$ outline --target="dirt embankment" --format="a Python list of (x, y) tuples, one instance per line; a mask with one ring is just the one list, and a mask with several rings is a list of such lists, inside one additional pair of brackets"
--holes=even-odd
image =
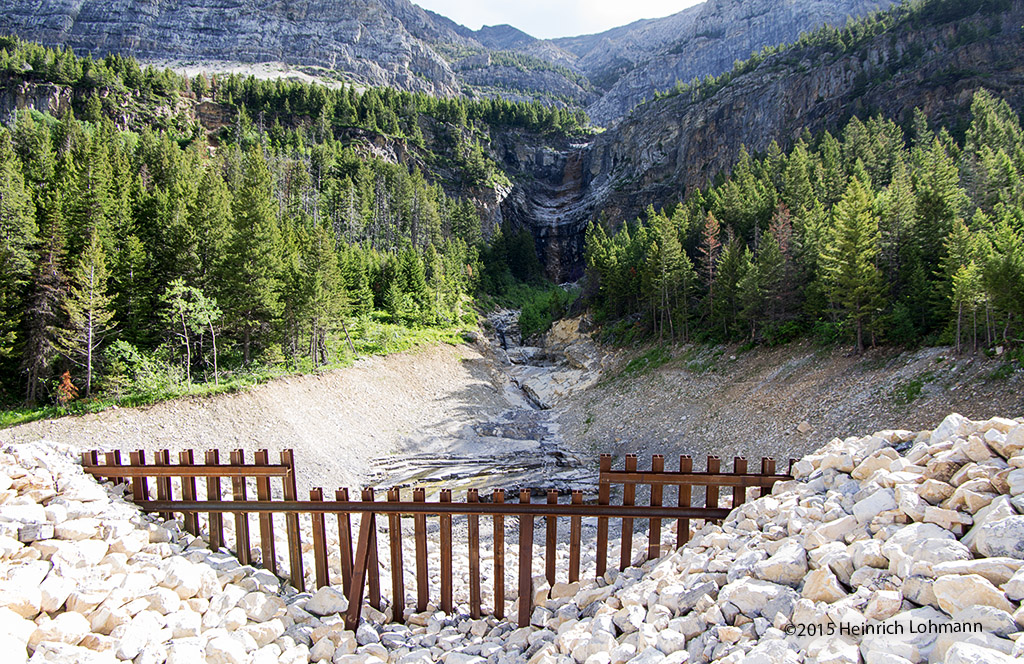
[(678, 348), (664, 364), (649, 370), (625, 370), (626, 361), (638, 353), (619, 358), (619, 369), (607, 372), (601, 383), (560, 403), (562, 435), (586, 453), (663, 453), (670, 468), (679, 454), (692, 454), (696, 468), (703, 469), (705, 455), (718, 454), (730, 470), (733, 455), (745, 455), (754, 470), (762, 456), (772, 456), (780, 461), (799, 457), (820, 447), (833, 438), (886, 429), (931, 429), (952, 411), (980, 421), (996, 415), (1024, 416), (1024, 374), (1017, 372), (999, 378), (1008, 368), (1004, 358), (989, 359), (974, 355), (957, 355), (949, 348), (928, 348), (910, 352), (874, 349), (861, 356), (851, 355), (844, 349), (821, 349), (805, 343), (739, 353), (734, 348)]
[[(890, 428), (930, 429), (952, 411), (980, 421), (998, 414), (1013, 417), (1024, 415), (1024, 374), (1018, 372), (996, 379), (1005, 360), (955, 354), (949, 348), (932, 348), (911, 352), (876, 350), (854, 357), (839, 349), (820, 349), (805, 343), (787, 347), (739, 352), (734, 348), (679, 348), (661, 365), (649, 370), (626, 370), (644, 351), (604, 352), (602, 381), (556, 397), (551, 415), (561, 442), (587, 467), (597, 468), (597, 453), (664, 453), (671, 468), (678, 454), (691, 454), (700, 470), (707, 454), (719, 455), (730, 470), (732, 455), (745, 455), (755, 470), (761, 456), (775, 456), (782, 470), (786, 458), (798, 458), (834, 438)], [(295, 449), (301, 494), (311, 486), (359, 486), (378, 470), (427, 454), (442, 459), (451, 454), (473, 457), (473, 446), (493, 445), (490, 429), (469, 437), (466, 432), (506, 416), (513, 406), (508, 379), (489, 348), (439, 345), (381, 358), (364, 359), (352, 367), (319, 375), (278, 379), (243, 393), (173, 401), (146, 408), (118, 409), (87, 416), (32, 423), (0, 431), (0, 443), (49, 439), (83, 448), (156, 449), (234, 449)]]
[(411, 433), (433, 432), (436, 436), (458, 429), (484, 415), (500, 412), (505, 403), (492, 382), (489, 364), (477, 349), (466, 346), (437, 345), (390, 356), (363, 359), (354, 366), (322, 374), (278, 379), (244, 392), (203, 398), (185, 398), (142, 408), (113, 409), (90, 415), (35, 422), (0, 431), (0, 443), (48, 439), (87, 449), (171, 449), (174, 464), (179, 449), (244, 449), (250, 452), (267, 447), (274, 459), (280, 449), (295, 448), (300, 495), (313, 486), (335, 487), (361, 485), (373, 462), (387, 456)]

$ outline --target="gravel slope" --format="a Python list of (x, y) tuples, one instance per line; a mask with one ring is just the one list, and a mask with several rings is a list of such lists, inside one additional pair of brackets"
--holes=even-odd
[[(799, 457), (824, 445), (834, 436), (842, 438), (863, 432), (894, 428), (926, 429), (953, 411), (981, 421), (998, 414), (1014, 417), (1024, 414), (1024, 375), (1020, 371), (1000, 380), (990, 377), (1005, 361), (970, 355), (957, 356), (951, 348), (937, 347), (908, 352), (876, 349), (857, 357), (842, 349), (824, 349), (805, 343), (741, 353), (735, 347), (679, 348), (664, 365), (644, 372), (623, 372), (626, 360), (640, 353), (620, 353), (617, 370), (607, 371), (603, 382), (560, 403), (558, 420), (565, 440), (575, 442), (577, 454), (616, 453), (665, 454), (670, 467), (673, 455), (691, 454), (700, 470), (708, 453), (722, 456), (723, 466), (730, 468), (733, 455), (746, 455), (753, 469), (761, 456), (773, 456), (780, 461)], [(920, 394), (908, 401), (907, 394), (917, 386)]]
[(0, 431), (0, 444), (46, 439), (84, 449), (158, 450), (207, 449), (269, 449), (273, 458), (280, 449), (295, 448), (300, 496), (312, 486), (358, 486), (367, 475), (372, 463), (397, 449), (401, 439), (411, 433), (440, 435), (458, 430), (481, 417), (501, 412), (508, 405), (493, 383), (489, 367), (478, 349), (468, 346), (435, 345), (389, 356), (360, 359), (354, 366), (321, 374), (277, 379), (242, 393), (180, 399), (142, 408), (113, 409), (91, 415), (34, 422)]

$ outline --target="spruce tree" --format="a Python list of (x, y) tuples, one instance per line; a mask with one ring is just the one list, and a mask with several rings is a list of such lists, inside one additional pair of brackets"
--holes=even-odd
[(834, 210), (834, 225), (821, 258), (822, 276), (832, 300), (839, 305), (852, 325), (855, 333), (857, 352), (864, 352), (864, 334), (879, 311), (882, 288), (882, 276), (876, 265), (879, 235), (878, 224), (867, 185), (858, 179), (852, 179), (845, 194)]
[(674, 340), (676, 335), (674, 317), (682, 281), (682, 248), (679, 242), (677, 233), (671, 219), (662, 213), (654, 213), (652, 208), (649, 212), (648, 221), (652, 226), (654, 241), (648, 259), (648, 269), (652, 274), (653, 291), (651, 295), (654, 327), (659, 334), (659, 341), (663, 339), (667, 324), (670, 340)]
[(247, 364), (251, 363), (253, 342), (266, 342), (275, 318), (283, 311), (280, 298), (282, 262), (280, 257), (281, 235), (275, 216), (270, 172), (261, 152), (257, 148), (246, 152), (243, 160), (240, 186), (233, 198), (233, 231), (226, 263), (228, 278), (226, 285), (225, 304), (231, 323), (241, 336), (243, 351), (243, 361)]
[(718, 221), (712, 213), (708, 212), (704, 226), (700, 248), (700, 274), (707, 290), (708, 310), (712, 311), (714, 307), (714, 288), (717, 264), (722, 245), (720, 239), (720, 226)]
[(63, 205), (60, 190), (54, 190), (44, 198), (40, 208), (42, 242), (38, 254), (30, 285), (30, 292), (25, 313), (25, 339), (21, 367), (26, 376), (26, 404), (33, 407), (45, 393), (45, 380), (56, 351), (59, 323), (63, 307), (65, 276), (63, 269), (64, 236)]
[(63, 305), (67, 321), (58, 336), (59, 347), (66, 358), (84, 368), (86, 373), (85, 396), (91, 396), (93, 380), (99, 357), (98, 352), (113, 327), (113, 314), (112, 301), (107, 292), (108, 275), (105, 255), (98, 231), (94, 229), (69, 278), (70, 286)]
[[(34, 245), (37, 241), (36, 211), (23, 179), (20, 162), (13, 149), (9, 134), (0, 128), (0, 366), (5, 366), (14, 358), (16, 342), (25, 304), (26, 290), (35, 264)], [(14, 377), (15, 373), (8, 366), (5, 375)]]

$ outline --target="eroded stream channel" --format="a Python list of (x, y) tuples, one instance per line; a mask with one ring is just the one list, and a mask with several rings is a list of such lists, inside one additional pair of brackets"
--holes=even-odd
[(427, 488), (428, 495), (447, 487), (455, 492), (478, 487), (489, 498), (491, 489), (505, 489), (507, 494), (522, 487), (530, 487), (539, 492), (552, 487), (564, 493), (574, 488), (589, 488), (596, 485), (597, 471), (596, 460), (582, 457), (573, 451), (560, 434), (556, 419), (558, 397), (591, 384), (601, 375), (597, 349), (573, 327), (578, 321), (565, 324), (545, 336), (540, 346), (525, 346), (518, 325), (518, 311), (500, 310), (490, 314), (486, 341), (495, 387), (509, 407), (496, 416), (481, 412), (477, 421), (470, 412), (466, 422), (445, 433), (415, 432), (402, 439), (398, 452), (375, 464), (371, 483), (380, 488), (416, 486)]

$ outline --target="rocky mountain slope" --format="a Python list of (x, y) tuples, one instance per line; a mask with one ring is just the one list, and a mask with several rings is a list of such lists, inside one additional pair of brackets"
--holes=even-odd
[(141, 3), (135, 0), (51, 2), (16, 0), (6, 3), (0, 15), (0, 31), (54, 46), (67, 45), (77, 52), (98, 55), (121, 53), (145, 60), (279, 62), (347, 73), (358, 82), (450, 95), (458, 91), (458, 82), (444, 59), (427, 46), (427, 42), (466, 43), (455, 32), (434, 22), (420, 8), (401, 0), (365, 0), (348, 3), (313, 1), (269, 5), (251, 0), (229, 0), (213, 3), (191, 0), (161, 0)]
[(921, 108), (935, 125), (955, 128), (963, 120), (973, 94), (982, 87), (1007, 100), (1014, 109), (1024, 107), (1024, 65), (1019, 57), (1024, 37), (1024, 3), (1020, 0), (985, 3), (981, 12), (973, 3), (946, 3), (943, 10), (904, 20), (874, 36), (866, 36), (854, 45), (813, 44), (785, 49), (730, 77), (728, 81), (663, 98), (638, 107), (618, 125), (583, 144), (565, 146), (550, 157), (554, 172), (524, 184), (508, 198), (504, 215), (530, 223), (547, 259), (548, 270), (558, 279), (574, 279), (582, 274), (583, 231), (601, 213), (614, 223), (637, 218), (649, 204), (659, 208), (682, 199), (689, 192), (731, 168), (744, 145), (750, 152), (763, 152), (776, 140), (785, 151), (806, 128), (813, 134), (842, 126), (855, 113), (863, 118), (876, 113), (901, 122), (908, 121), (914, 108)]
[(579, 57), (574, 63), (603, 93), (587, 110), (597, 124), (606, 124), (626, 115), (636, 105), (653, 97), (653, 92), (668, 90), (678, 81), (685, 82), (730, 70), (737, 59), (743, 59), (766, 46), (792, 42), (803, 32), (825, 24), (841, 27), (849, 20), (891, 6), (892, 0), (710, 0), (668, 17), (642, 21), (594, 35), (557, 39), (553, 43)]
[[(0, 10), (0, 31), (54, 46), (65, 45), (89, 54), (124, 53), (143, 60), (211, 70), (236, 69), (231, 63), (279, 63), (328, 80), (337, 76), (366, 85), (382, 85), (437, 94), (495, 94), (514, 99), (541, 98), (589, 108), (599, 122), (612, 122), (658, 90), (671, 87), (675, 80), (720, 73), (762, 46), (790, 41), (803, 31), (825, 23), (843, 24), (848, 16), (858, 16), (890, 4), (892, 0), (760, 0), (756, 3), (715, 0), (663, 19), (644, 21), (596, 35), (557, 40), (538, 40), (511, 26), (487, 26), (475, 32), (404, 0), (363, 0), (341, 3), (318, 0), (268, 4), (246, 0), (224, 0), (214, 3), (191, 0), (85, 0), (63, 1), (10, 0)], [(288, 74), (286, 70), (263, 70), (263, 75)]]

